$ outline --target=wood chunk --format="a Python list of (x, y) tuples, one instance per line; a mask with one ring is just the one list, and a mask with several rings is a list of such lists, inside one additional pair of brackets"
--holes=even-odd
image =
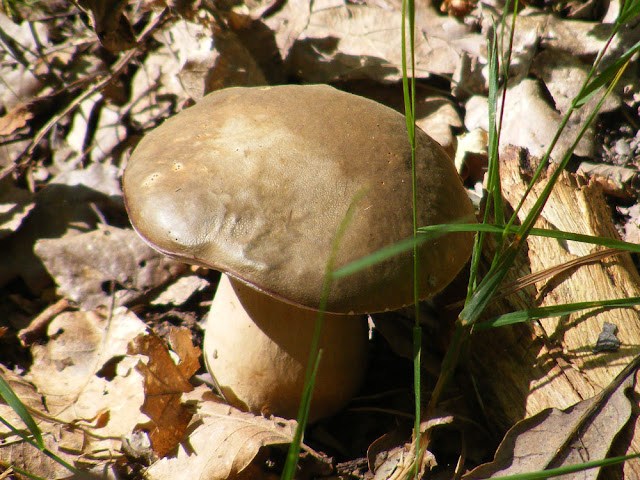
[[(640, 351), (640, 314), (638, 308), (620, 308), (606, 311), (602, 309), (579, 312), (566, 317), (546, 319), (534, 324), (499, 328), (481, 332), (472, 337), (469, 371), (477, 385), (488, 417), (501, 431), (514, 423), (550, 407), (562, 409), (596, 395), (605, 388)], [(640, 296), (640, 276), (627, 253), (607, 258), (601, 262), (586, 264), (511, 295), (494, 303), (487, 314), (491, 316), (519, 309), (541, 307), (582, 301)], [(611, 211), (604, 198), (601, 186), (595, 182), (590, 183), (569, 173), (562, 173), (535, 227), (615, 238), (619, 238), (613, 224)], [(529, 271), (536, 272), (573, 260), (602, 248), (589, 244), (530, 236), (527, 240), (526, 253), (518, 257), (512, 276), (506, 283)], [(536, 167), (536, 160), (528, 155), (525, 150), (509, 147), (501, 153), (501, 179), (505, 200), (513, 209), (518, 204)], [(618, 350), (593, 352), (605, 322), (616, 325), (621, 346)], [(523, 220), (544, 187), (548, 176), (543, 174), (524, 203), (518, 219)], [(628, 445), (628, 453), (640, 452), (640, 427)], [(640, 462), (626, 462), (625, 475), (640, 475)]]

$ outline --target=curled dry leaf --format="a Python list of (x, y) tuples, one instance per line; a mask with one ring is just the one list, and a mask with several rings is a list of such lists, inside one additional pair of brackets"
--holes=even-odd
[(274, 445), (285, 445), (291, 442), (296, 428), (296, 422), (275, 417), (265, 418), (241, 411), (222, 403), (205, 387), (200, 387), (189, 395), (198, 401), (197, 421), (192, 424), (193, 430), (189, 436), (188, 446), (181, 445), (175, 458), (161, 459), (147, 471), (148, 480), (165, 480), (188, 477), (194, 479), (219, 480), (234, 478), (250, 466), (262, 448)]
[(154, 452), (160, 457), (164, 457), (182, 441), (193, 412), (182, 403), (182, 394), (193, 389), (189, 379), (199, 368), (200, 349), (191, 344), (191, 330), (173, 328), (170, 334), (171, 344), (174, 351), (181, 359), (177, 365), (171, 357), (168, 349), (161, 339), (153, 333), (140, 335), (134, 339), (128, 353), (144, 355), (149, 359), (147, 363), (139, 362), (136, 369), (143, 375), (145, 398), (141, 409), (152, 421), (137, 426), (148, 431)]

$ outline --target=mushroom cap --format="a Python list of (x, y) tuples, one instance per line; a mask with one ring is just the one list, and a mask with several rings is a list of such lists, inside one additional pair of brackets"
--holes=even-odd
[[(223, 271), (257, 289), (294, 304), (314, 309), (320, 305), (327, 262), (331, 253), (333, 240), (354, 198), (363, 192), (336, 252), (337, 268), (413, 235), (412, 204), (411, 153), (404, 116), (376, 102), (323, 85), (288, 85), (271, 87), (233, 88), (216, 91), (162, 124), (143, 138), (131, 156), (124, 174), (123, 189), (129, 216), (136, 231), (157, 250), (183, 261)], [(326, 310), (337, 313), (371, 313), (398, 308), (413, 303), (413, 252), (408, 251), (331, 283)], [(417, 128), (417, 210), (419, 226), (473, 220), (473, 209), (449, 156), (434, 140)], [(423, 299), (445, 287), (468, 260), (472, 247), (473, 233), (450, 233), (423, 244), (419, 249), (419, 293)]]

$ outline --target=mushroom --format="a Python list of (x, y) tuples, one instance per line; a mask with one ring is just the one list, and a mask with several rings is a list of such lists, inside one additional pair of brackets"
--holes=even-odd
[[(124, 174), (123, 188), (128, 214), (135, 229), (152, 247), (176, 259), (222, 271), (223, 275), (208, 316), (204, 346), (206, 365), (229, 403), (249, 411), (295, 418), (301, 396), (316, 311), (321, 303), (326, 264), (331, 254), (333, 240), (354, 198), (363, 191), (335, 254), (336, 268), (409, 237), (413, 234), (411, 153), (404, 116), (376, 102), (322, 85), (286, 85), (271, 87), (231, 88), (213, 92), (145, 136), (132, 154)], [(311, 406), (310, 422), (341, 409), (358, 389), (366, 362), (367, 330), (365, 314), (395, 309), (413, 303), (413, 254), (409, 251), (332, 282), (326, 301), (326, 312), (320, 347), (324, 350)], [(473, 219), (473, 209), (450, 158), (434, 140), (417, 128), (417, 212), (419, 226)], [(443, 289), (457, 274), (471, 255), (473, 233), (448, 233), (419, 246), (419, 298), (425, 298)]]

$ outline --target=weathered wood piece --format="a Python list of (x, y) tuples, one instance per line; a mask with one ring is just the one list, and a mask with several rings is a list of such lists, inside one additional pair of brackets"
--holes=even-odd
[[(473, 335), (468, 366), (470, 375), (477, 386), (488, 419), (502, 431), (521, 419), (535, 414), (548, 407), (565, 408), (599, 393), (640, 351), (640, 312), (638, 308), (620, 308), (611, 310), (595, 309), (559, 318), (546, 319), (532, 324), (496, 328)], [(593, 300), (640, 296), (640, 276), (627, 253), (606, 258), (599, 262), (582, 265), (512, 294), (494, 303), (487, 312), (489, 317), (514, 310)], [(563, 172), (535, 227), (609, 237), (619, 238), (612, 221), (611, 211), (604, 198), (601, 186), (568, 173)], [(530, 236), (527, 240), (527, 249), (519, 258), (507, 283), (529, 272), (538, 272), (591, 253), (602, 248), (595, 245)], [(508, 147), (501, 156), (501, 179), (505, 200), (513, 209), (523, 196), (536, 165), (525, 151)], [(621, 445), (616, 454), (640, 452), (640, 427), (636, 426), (638, 408), (625, 433), (627, 445)], [(594, 351), (605, 322), (617, 327), (617, 337), (621, 344), (617, 350)], [(525, 202), (518, 218), (523, 220), (546, 183), (547, 176), (543, 175)], [(640, 478), (640, 461), (625, 464), (625, 478)], [(640, 390), (636, 384), (636, 408)]]

